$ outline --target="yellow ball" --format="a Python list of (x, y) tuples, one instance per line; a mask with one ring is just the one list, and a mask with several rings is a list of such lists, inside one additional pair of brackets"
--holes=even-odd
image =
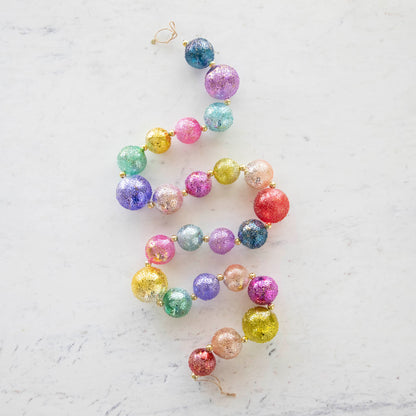
[(264, 343), (270, 341), (277, 334), (279, 326), (276, 315), (272, 311), (260, 306), (258, 306), (248, 310), (245, 314), (242, 321), (243, 330), (246, 337), (252, 341), (259, 343)]
[(170, 147), (171, 143), (171, 137), (168, 131), (164, 129), (158, 127), (154, 128), (147, 132), (146, 137), (146, 145), (149, 150), (154, 153), (163, 153), (167, 151)]
[(168, 285), (167, 277), (160, 269), (150, 266), (146, 266), (137, 272), (133, 277), (131, 286), (134, 295), (140, 300), (144, 302), (150, 302), (155, 301), (166, 292)]
[(218, 161), (215, 165), (213, 171), (214, 176), (220, 184), (230, 184), (234, 182), (238, 179), (240, 172), (240, 168), (239, 164), (235, 161), (229, 158), (223, 158)]

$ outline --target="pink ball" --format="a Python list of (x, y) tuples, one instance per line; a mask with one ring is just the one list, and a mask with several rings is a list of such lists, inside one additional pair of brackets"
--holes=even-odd
[(167, 236), (163, 235), (157, 235), (149, 239), (146, 245), (145, 249), (145, 253), (147, 258), (151, 263), (156, 264), (165, 264), (172, 260), (175, 254), (175, 248), (174, 244), (171, 239)]
[(197, 171), (192, 173), (186, 178), (185, 183), (186, 191), (191, 195), (195, 197), (203, 197), (207, 195), (211, 191), (212, 183), (211, 177), (206, 173), (202, 171)]
[(189, 144), (196, 142), (200, 138), (202, 131), (202, 127), (196, 119), (190, 117), (186, 117), (179, 120), (175, 127), (175, 133), (179, 141), (184, 143)]

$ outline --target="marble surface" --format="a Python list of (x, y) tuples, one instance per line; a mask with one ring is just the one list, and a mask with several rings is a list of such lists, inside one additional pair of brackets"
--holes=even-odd
[[(2, 177), (0, 255), (0, 415), (94, 415), (254, 415), (263, 416), (374, 415), (416, 415), (415, 255), (416, 105), (416, 7), (414, 1), (358, 0), (331, 2), (322, 0), (264, 1), (71, 0), (0, 1), (0, 164)], [(181, 39), (206, 36), (216, 46), (216, 61), (233, 65), (241, 76), (241, 88), (232, 101), (236, 124), (224, 134), (208, 133), (193, 146), (175, 142), (167, 155), (151, 155), (145, 174), (155, 186), (168, 180), (180, 186), (191, 169), (210, 169), (218, 158), (229, 156), (243, 163), (264, 157), (274, 165), (278, 186), (288, 194), (292, 205), (288, 219), (272, 229), (268, 246), (255, 252), (241, 247), (220, 258), (205, 247), (195, 254), (181, 252), (165, 269), (172, 285), (191, 289), (193, 275), (205, 271), (220, 273), (228, 264), (241, 262), (254, 272), (276, 276), (280, 289), (276, 310), (280, 323), (279, 336), (267, 345), (248, 343), (236, 360), (218, 362), (216, 373), (227, 390), (238, 393), (236, 398), (222, 397), (211, 384), (192, 382), (186, 360), (193, 348), (206, 345), (215, 330), (228, 325), (241, 330), (241, 316), (250, 305), (247, 295), (223, 291), (212, 303), (197, 303), (189, 316), (174, 321), (159, 308), (138, 302), (130, 292), (131, 275), (144, 264), (143, 242), (156, 233), (174, 234), (183, 223), (195, 222), (208, 231), (220, 225), (236, 229), (241, 221), (254, 216), (251, 204), (255, 195), (242, 180), (228, 188), (217, 185), (205, 200), (187, 199), (180, 213), (166, 218), (151, 209), (133, 213), (119, 207), (114, 197), (118, 176), (115, 155), (124, 144), (142, 144), (145, 131), (158, 125), (170, 129), (181, 116), (201, 118), (205, 107), (212, 101), (203, 88), (204, 71), (194, 70), (185, 64)], [(152, 46), (149, 41), (155, 31), (175, 19), (180, 38), (170, 45)]]

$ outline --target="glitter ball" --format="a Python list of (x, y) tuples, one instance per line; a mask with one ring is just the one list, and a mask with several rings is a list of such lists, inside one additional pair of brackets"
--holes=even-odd
[(217, 296), (220, 290), (220, 284), (218, 280), (215, 275), (207, 273), (202, 273), (195, 278), (193, 284), (193, 290), (195, 295), (199, 298), (203, 300), (211, 300)]
[(171, 137), (168, 132), (168, 131), (162, 128), (156, 127), (158, 128), (154, 128), (147, 132), (146, 137), (146, 145), (149, 150), (150, 151), (158, 154), (166, 152), (170, 148), (171, 142)]
[(238, 233), (238, 237), (242, 244), (251, 249), (259, 248), (266, 242), (268, 234), (267, 230), (263, 222), (256, 219), (252, 219), (244, 221), (240, 226)]
[(249, 273), (247, 269), (241, 265), (237, 264), (232, 265), (228, 266), (224, 273), (224, 283), (229, 290), (234, 291), (240, 291), (244, 289), (248, 284), (250, 280), (249, 277)]
[(165, 312), (169, 315), (176, 318), (182, 317), (186, 315), (190, 310), (192, 305), (192, 301), (191, 297), (187, 291), (181, 288), (170, 288), (165, 294), (163, 298), (163, 303)]
[(242, 348), (242, 339), (239, 333), (235, 329), (231, 328), (222, 328), (215, 333), (211, 341), (211, 344), (213, 348), (213, 352), (223, 359), (231, 359), (237, 356), (240, 352)]
[(198, 376), (205, 376), (211, 374), (215, 368), (216, 364), (216, 360), (214, 354), (208, 351), (204, 348), (198, 348), (191, 353), (188, 360), (188, 364), (190, 369), (191, 369), (192, 373)]
[(116, 197), (119, 203), (125, 208), (132, 210), (137, 210), (143, 208), (150, 200), (152, 193), (152, 189), (150, 184), (144, 177), (137, 175), (134, 176), (126, 177), (121, 180), (118, 184), (116, 191)]
[(250, 281), (248, 288), (248, 294), (251, 300), (255, 303), (261, 305), (267, 305), (272, 303), (276, 297), (278, 293), (278, 286), (274, 279), (270, 277), (266, 276), (257, 276)]
[(186, 178), (185, 183), (186, 190), (189, 195), (196, 197), (202, 197), (207, 195), (211, 190), (212, 185), (212, 181), (210, 177), (207, 173), (200, 171), (193, 172)]
[(273, 174), (274, 174), (272, 166), (267, 162), (263, 160), (256, 160), (247, 164), (244, 174), (245, 180), (247, 184), (253, 188), (260, 190), (269, 186), (273, 179)]
[(165, 264), (171, 261), (175, 254), (175, 248), (174, 244), (168, 236), (162, 235), (157, 235), (149, 239), (145, 247), (145, 253), (147, 258), (151, 263), (160, 264)]
[(117, 162), (120, 170), (126, 174), (127, 176), (136, 175), (143, 171), (147, 165), (147, 161), (146, 156), (142, 148), (138, 146), (134, 146), (130, 145), (123, 148), (119, 153), (117, 157)]
[(218, 254), (222, 255), (227, 253), (234, 247), (235, 243), (235, 237), (231, 230), (224, 228), (218, 228), (211, 232), (209, 239), (209, 245), (212, 251)]
[(157, 209), (161, 212), (165, 214), (171, 214), (177, 211), (181, 208), (183, 201), (183, 196), (181, 190), (174, 185), (166, 184), (158, 187), (155, 191), (153, 195), (153, 201)]
[(274, 188), (266, 188), (258, 193), (255, 199), (254, 204), (254, 210), (257, 216), (263, 221), (267, 223), (277, 223), (285, 218), (289, 210), (289, 201), (287, 197), (281, 190)]
[(192, 224), (183, 225), (179, 230), (177, 234), (177, 242), (181, 248), (187, 251), (194, 251), (202, 245), (204, 236), (202, 231), (199, 227)]
[(134, 295), (140, 300), (144, 302), (149, 302), (156, 301), (158, 297), (164, 294), (167, 289), (168, 285), (167, 277), (160, 269), (150, 266), (146, 266), (137, 272), (133, 277), (131, 286)]
[(245, 314), (242, 321), (242, 326), (246, 337), (250, 340), (259, 343), (264, 343), (270, 341), (277, 334), (279, 326), (276, 314), (264, 307), (258, 306), (248, 310)]
[(233, 123), (233, 116), (231, 108), (225, 104), (216, 102), (209, 105), (206, 109), (204, 115), (204, 119), (205, 123), (210, 130), (219, 132), (227, 130)]
[(185, 49), (185, 59), (189, 65), (195, 68), (200, 69), (208, 67), (210, 63), (214, 61), (214, 48), (210, 42), (203, 38), (196, 38), (188, 43)]
[(239, 164), (235, 161), (229, 158), (223, 158), (216, 162), (213, 171), (214, 176), (220, 184), (230, 184), (236, 181), (240, 174), (240, 168)]
[(215, 65), (208, 71), (205, 77), (205, 87), (208, 94), (214, 98), (222, 100), (228, 99), (234, 95), (238, 90), (240, 81), (239, 76), (236, 70), (230, 66), (226, 65)]
[(196, 142), (200, 138), (202, 131), (202, 127), (196, 119), (190, 117), (186, 117), (179, 120), (175, 127), (175, 132), (177, 139), (183, 143), (190, 144)]

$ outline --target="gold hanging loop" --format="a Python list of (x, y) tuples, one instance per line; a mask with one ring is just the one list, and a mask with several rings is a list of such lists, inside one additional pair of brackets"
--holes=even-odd
[[(176, 31), (175, 24), (173, 21), (170, 21), (168, 27), (162, 28), (157, 31), (151, 41), (152, 44), (161, 43), (167, 44), (168, 43), (175, 39), (178, 35)], [(164, 32), (166, 31), (170, 32), (170, 37), (166, 40), (162, 40), (158, 39), (158, 35), (162, 32)]]
[[(202, 382), (209, 382), (217, 386), (221, 393), (222, 394), (231, 397), (236, 397), (236, 393), (233, 393), (225, 392), (222, 387), (219, 379), (215, 376), (211, 374), (211, 375), (204, 376), (205, 378), (199, 378), (201, 377), (193, 378), (197, 381)], [(206, 378), (211, 376), (213, 379), (214, 380)]]

